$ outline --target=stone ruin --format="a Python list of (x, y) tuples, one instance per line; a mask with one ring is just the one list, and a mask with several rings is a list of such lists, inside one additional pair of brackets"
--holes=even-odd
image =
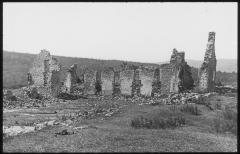
[(215, 80), (216, 76), (216, 64), (217, 62), (215, 54), (215, 32), (209, 32), (208, 42), (207, 44), (207, 48), (205, 54), (204, 61), (199, 70), (199, 81), (198, 86), (200, 91), (203, 92), (210, 92), (214, 91)]
[[(87, 68), (82, 71), (81, 80), (77, 73), (77, 64), (72, 65), (69, 69), (65, 69), (58, 63), (57, 59), (53, 58), (48, 51), (42, 50), (39, 55), (35, 58), (33, 65), (28, 74), (29, 85), (42, 86), (50, 90), (52, 95), (56, 96), (61, 93), (67, 93), (71, 94), (76, 93), (76, 91), (80, 89), (82, 95), (105, 95), (119, 96), (123, 95), (134, 96), (147, 96), (152, 97), (161, 96), (162, 94), (179, 93), (193, 89), (194, 85), (194, 80), (193, 80), (190, 67), (185, 60), (185, 52), (179, 52), (174, 48), (170, 59), (170, 63), (160, 65), (159, 67), (155, 67), (149, 68), (149, 67), (129, 65), (126, 63), (114, 68), (110, 67), (100, 71), (92, 70)], [(216, 60), (214, 50), (214, 41), (215, 33), (211, 32), (209, 34), (209, 41), (203, 65), (200, 70), (199, 84), (199, 88), (203, 90), (209, 90), (213, 88), (213, 86), (216, 70)]]
[(45, 50), (41, 50), (40, 54), (38, 54), (34, 60), (32, 67), (30, 70), (28, 74), (28, 81), (30, 85), (38, 86), (42, 86), (46, 88), (50, 91), (53, 96), (57, 96), (60, 91), (59, 90), (61, 85), (60, 84), (60, 80), (61, 66), (57, 59), (51, 56), (49, 51)]
[(172, 93), (177, 93), (182, 92), (186, 90), (191, 90), (194, 86), (194, 81), (191, 74), (191, 69), (190, 67), (185, 60), (185, 53), (183, 52), (179, 52), (175, 49), (173, 49), (171, 57), (170, 62), (169, 64), (164, 64), (160, 65), (160, 80), (162, 84), (161, 87), (161, 92), (165, 94)]

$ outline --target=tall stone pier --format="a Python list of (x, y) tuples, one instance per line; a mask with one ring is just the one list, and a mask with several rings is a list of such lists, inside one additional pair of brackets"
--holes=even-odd
[(199, 70), (199, 90), (202, 92), (210, 92), (214, 91), (214, 87), (216, 75), (216, 64), (217, 62), (215, 54), (215, 32), (209, 32), (208, 42), (207, 44), (207, 48), (205, 54), (204, 61)]

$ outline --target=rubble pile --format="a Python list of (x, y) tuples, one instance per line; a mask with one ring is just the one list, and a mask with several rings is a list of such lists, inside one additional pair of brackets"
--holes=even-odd
[(34, 87), (28, 91), (26, 91), (26, 93), (28, 96), (29, 97), (35, 99), (39, 99), (40, 101), (43, 97), (43, 96), (39, 94), (37, 89), (38, 88)]
[(3, 91), (4, 96), (3, 94), (5, 100), (13, 101), (17, 101), (16, 95), (15, 97), (12, 92), (13, 91), (7, 90)]
[(213, 93), (206, 93), (202, 94), (190, 92), (185, 92), (187, 93), (170, 94), (166, 99), (163, 99), (164, 104), (169, 104), (167, 105), (176, 104), (185, 104), (192, 103), (201, 104), (205, 104), (205, 106), (207, 102), (205, 100), (216, 93), (212, 92)]
[(215, 92), (222, 94), (229, 93), (236, 93), (237, 91), (237, 89), (231, 86), (215, 86)]
[(11, 91), (7, 90), (3, 90), (4, 97), (3, 98), (3, 108), (7, 109), (20, 108), (24, 107), (29, 108), (35, 108), (44, 107), (48, 104), (51, 104), (59, 101), (58, 99), (53, 97), (49, 94), (40, 94), (37, 89), (38, 88), (32, 87), (24, 87), (19, 89), (18, 90), (18, 94), (14, 95), (13, 95)]

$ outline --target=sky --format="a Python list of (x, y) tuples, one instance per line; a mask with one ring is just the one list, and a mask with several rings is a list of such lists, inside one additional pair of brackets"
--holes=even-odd
[(196, 2), (192, 3), (180, 2), (165, 3), (160, 2), (142, 3), (138, 2), (106, 3), (83, 2), (73, 3), (46, 3), (26, 2), (16, 3), (11, 2), (7, 3), (3, 3), (3, 50), (37, 54), (43, 49), (49, 50), (52, 55), (100, 59), (110, 59), (154, 63), (158, 62), (169, 61), (173, 48), (175, 48), (179, 51), (185, 51), (185, 59), (203, 60), (207, 45), (208, 33), (212, 31), (216, 32), (215, 47), (215, 51), (217, 59), (237, 59), (237, 2)]

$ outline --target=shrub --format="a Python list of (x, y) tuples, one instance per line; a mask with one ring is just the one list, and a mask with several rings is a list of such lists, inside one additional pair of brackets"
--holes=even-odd
[(155, 129), (159, 129), (174, 128), (179, 127), (185, 124), (185, 118), (182, 116), (171, 116), (167, 118), (163, 118), (156, 116), (150, 118), (148, 117), (139, 116), (139, 117), (134, 118), (131, 122), (131, 126), (134, 128), (142, 128)]
[(221, 110), (221, 108), (222, 108), (220, 103), (217, 102), (215, 105), (215, 108), (219, 110)]
[(180, 107), (180, 109), (181, 112), (189, 113), (193, 115), (200, 115), (201, 114), (201, 110), (196, 106), (198, 105), (187, 104)]
[(68, 119), (66, 115), (62, 115), (61, 118), (62, 121), (66, 121)]
[(217, 115), (216, 114), (216, 118), (215, 116), (213, 120), (213, 124), (212, 126), (217, 133), (221, 133), (230, 132), (236, 135), (237, 135), (237, 112), (229, 108), (225, 108), (222, 112), (219, 111)]
[(170, 110), (175, 112), (179, 110), (179, 109), (178, 105), (170, 105), (169, 108)]

